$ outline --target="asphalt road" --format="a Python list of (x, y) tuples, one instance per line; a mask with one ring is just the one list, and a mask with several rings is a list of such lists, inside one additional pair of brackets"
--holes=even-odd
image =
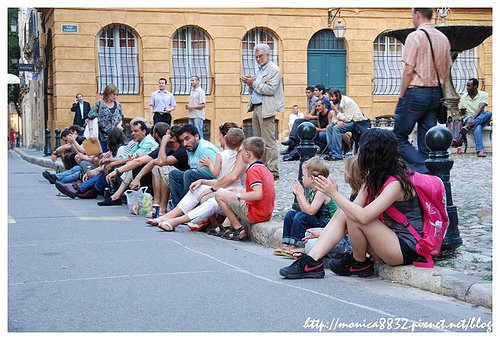
[(43, 168), (23, 161), (16, 154), (8, 152), (8, 331), (13, 332), (243, 332), (280, 332), (399, 331), (461, 331), (486, 332), (491, 326), (492, 315), (489, 310), (473, 306), (448, 298), (374, 278), (366, 279), (339, 277), (330, 272), (321, 280), (283, 280), (278, 273), (279, 268), (291, 264), (290, 260), (273, 256), (271, 250), (252, 243), (228, 241), (181, 227), (174, 233), (167, 233), (146, 225), (144, 217), (129, 215), (126, 207), (98, 207), (95, 200), (80, 200), (57, 196), (58, 190), (41, 176)]

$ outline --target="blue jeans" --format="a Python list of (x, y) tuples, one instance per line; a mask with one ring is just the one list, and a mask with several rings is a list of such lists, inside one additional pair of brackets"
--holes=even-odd
[(305, 237), (306, 230), (315, 227), (319, 227), (321, 228), (326, 226), (327, 222), (316, 217), (316, 216), (305, 213), (300, 211), (290, 210), (285, 216), (283, 228), (282, 244), (291, 244), (301, 248), (305, 246), (305, 243), (301, 240)]
[(106, 177), (103, 171), (96, 176), (93, 177), (88, 180), (81, 183), (77, 184), (79, 188), (81, 193), (83, 193), (93, 188), (102, 195), (104, 192), (104, 188), (108, 185), (106, 181)]
[(319, 147), (321, 152), (327, 147), (327, 140), (328, 142), (327, 136), (327, 132), (325, 131), (321, 131), (317, 133), (313, 140), (314, 143)]
[[(476, 152), (484, 151), (484, 148), (482, 136), (482, 131), (485, 125), (490, 121), (492, 116), (492, 112), (490, 111), (483, 111), (474, 121), (473, 127), (472, 127), (474, 135), (474, 137), (476, 148)], [(468, 117), (465, 119), (465, 123), (468, 123), (471, 118), (472, 117)]]
[(79, 164), (70, 169), (62, 172), (60, 173), (56, 173), (55, 175), (60, 183), (70, 183), (74, 182), (80, 178), (81, 170), (82, 169)]
[(189, 118), (188, 120), (190, 125), (191, 124), (193, 125), (197, 128), (199, 135), (200, 139), (204, 138), (203, 137), (203, 121), (205, 121), (201, 118)]
[[(400, 150), (404, 159), (413, 170), (422, 173), (429, 173), (425, 165), (425, 161), (428, 157), (430, 151), (426, 145), (425, 140), (425, 136), (428, 130), (436, 125), (441, 96), (439, 88), (409, 88), (406, 92), (404, 97), (399, 99), (396, 108), (394, 118), (394, 133), (396, 136)], [(414, 148), (408, 140), (408, 138), (417, 123), (417, 140), (418, 150)]]
[(175, 207), (189, 190), (189, 186), (195, 181), (199, 179), (213, 179), (213, 177), (204, 174), (200, 172), (196, 169), (190, 169), (183, 172), (177, 169), (172, 169), (169, 174), (169, 181), (170, 197), (172, 201), (173, 206)]
[(342, 126), (331, 124), (327, 125), (327, 132), (326, 134), (328, 147), (330, 156), (341, 159), (343, 158), (342, 151), (342, 135), (346, 132), (354, 130), (354, 121), (346, 123)]

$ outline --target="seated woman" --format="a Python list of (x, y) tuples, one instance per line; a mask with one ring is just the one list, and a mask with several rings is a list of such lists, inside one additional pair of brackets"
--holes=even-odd
[[(280, 274), (286, 278), (296, 279), (301, 278), (322, 278), (325, 274), (322, 259), (342, 238), (347, 230), (351, 241), (353, 253), (338, 259), (331, 259), (328, 266), (338, 275), (355, 275), (363, 277), (374, 275), (374, 260), (366, 255), (367, 253), (391, 266), (411, 264), (418, 256), (415, 250), (416, 241), (407, 228), (384, 215), (383, 223), (378, 217), (392, 204), (405, 215), (418, 233), (422, 235), (422, 215), (419, 201), (409, 178), (413, 173), (406, 165), (402, 159), (395, 136), (392, 132), (383, 129), (373, 128), (364, 133), (361, 138), (358, 159), (360, 171), (365, 180), (354, 202), (344, 197), (339, 193), (336, 181), (322, 177), (315, 178), (316, 188), (336, 201), (340, 209), (335, 214), (326, 227), (313, 248), (308, 255), (303, 254), (291, 266), (280, 269)], [(398, 179), (383, 187), (389, 176), (393, 176)]]

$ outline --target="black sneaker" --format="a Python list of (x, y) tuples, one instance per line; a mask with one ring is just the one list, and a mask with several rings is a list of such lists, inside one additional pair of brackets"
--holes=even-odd
[(77, 193), (77, 192), (74, 187), (70, 184), (65, 184), (58, 181), (54, 183), (56, 184), (55, 185), (58, 190), (65, 195), (73, 199), (76, 197)]
[(364, 262), (359, 262), (353, 259), (352, 253), (346, 253), (345, 256), (339, 259), (333, 259), (328, 262), (329, 268), (336, 274), (340, 276), (351, 276), (368, 277), (374, 275), (374, 263), (373, 259), (367, 257)]
[(121, 198), (114, 200), (113, 201), (110, 197), (109, 199), (105, 199), (102, 201), (97, 203), (98, 206), (111, 206), (122, 205), (122, 201)]
[(316, 278), (324, 278), (325, 274), (323, 263), (322, 261), (315, 261), (313, 258), (306, 254), (302, 254), (296, 261), (289, 266), (280, 269), (279, 273), (286, 279)]
[(54, 174), (51, 174), (48, 170), (44, 170), (46, 171), (42, 172), (43, 177), (49, 181), (51, 185), (52, 184), (55, 184), (58, 179)]

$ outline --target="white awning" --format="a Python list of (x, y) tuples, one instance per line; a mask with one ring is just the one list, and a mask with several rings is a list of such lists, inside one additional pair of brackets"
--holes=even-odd
[(20, 78), (17, 76), (13, 74), (7, 74), (7, 83), (10, 84), (20, 84)]

